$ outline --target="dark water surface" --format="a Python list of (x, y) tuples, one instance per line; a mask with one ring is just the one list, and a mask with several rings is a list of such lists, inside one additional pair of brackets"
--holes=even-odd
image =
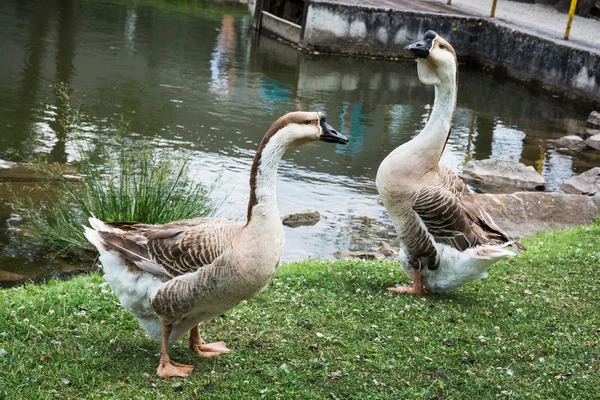
[[(72, 102), (81, 104), (83, 125), (92, 144), (123, 116), (131, 121), (130, 130), (141, 137), (161, 137), (157, 144), (166, 150), (194, 149), (193, 166), (201, 180), (210, 180), (222, 173), (218, 196), (230, 195), (221, 210), (221, 215), (243, 220), (246, 207), (249, 169), (257, 145), (272, 122), (286, 112), (296, 110), (320, 110), (327, 113), (329, 123), (351, 138), (348, 147), (317, 143), (289, 152), (281, 165), (278, 183), (278, 201), (281, 214), (315, 208), (325, 217), (316, 226), (286, 229), (285, 261), (328, 256), (337, 249), (370, 247), (392, 232), (384, 208), (378, 203), (374, 181), (377, 167), (386, 154), (415, 135), (424, 126), (433, 100), (433, 90), (418, 82), (415, 64), (303, 54), (273, 39), (253, 35), (247, 9), (210, 3), (151, 0), (26, 1), (3, 0), (0, 4), (0, 159), (15, 161), (41, 153), (60, 163), (75, 161), (72, 139), (63, 133), (58, 125), (61, 109), (51, 85), (64, 81), (77, 91)], [(568, 177), (593, 167), (588, 159), (558, 152), (548, 139), (558, 138), (581, 124), (586, 115), (517, 85), (461, 66), (458, 102), (453, 132), (441, 162), (458, 171), (468, 159), (500, 158), (519, 160), (541, 172), (554, 190)], [(63, 268), (31, 254), (16, 241), (9, 207), (0, 205), (0, 244), (8, 245), (0, 257), (0, 271), (31, 276), (39, 269)], [(9, 184), (0, 182), (0, 199), (8, 191)]]

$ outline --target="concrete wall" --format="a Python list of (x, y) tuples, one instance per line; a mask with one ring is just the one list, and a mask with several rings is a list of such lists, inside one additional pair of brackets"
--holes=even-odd
[(303, 39), (300, 44), (305, 47), (325, 52), (359, 54), (393, 57), (399, 56), (405, 58), (409, 55), (403, 50), (404, 46), (421, 38), (426, 31), (434, 27), (437, 32), (448, 39), (460, 52), (463, 56), (469, 54), (469, 48), (472, 40), (471, 33), (479, 30), (478, 24), (479, 20), (475, 18), (464, 18), (440, 14), (429, 14), (414, 12), (385, 10), (363, 6), (318, 2), (312, 2), (309, 6)]
[(593, 52), (566, 41), (543, 38), (531, 33), (516, 30), (496, 20), (441, 14), (379, 9), (366, 6), (343, 5), (318, 1), (310, 3), (303, 37), (299, 40), (302, 47), (322, 52), (345, 54), (408, 58), (413, 56), (403, 50), (404, 46), (421, 38), (426, 31), (432, 28), (452, 44), (461, 60), (491, 68), (540, 90), (557, 94), (569, 100), (587, 103), (591, 106), (600, 106), (600, 52)]
[(488, 66), (500, 72), (505, 72), (510, 76), (526, 83), (535, 88), (550, 92), (555, 92), (571, 101), (577, 101), (583, 99), (595, 106), (600, 105), (600, 52), (592, 52), (565, 41), (548, 39), (515, 30), (500, 22), (486, 23), (483, 37), (474, 44), (473, 57), (475, 62)]

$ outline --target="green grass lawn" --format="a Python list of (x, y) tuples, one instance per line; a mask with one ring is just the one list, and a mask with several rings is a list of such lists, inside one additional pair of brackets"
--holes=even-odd
[(217, 358), (203, 359), (185, 349), (185, 340), (171, 346), (172, 359), (197, 366), (190, 379), (159, 379), (155, 375), (159, 345), (146, 337), (133, 318), (119, 305), (100, 275), (81, 276), (65, 281), (0, 290), (0, 374), (0, 399), (93, 398), (153, 399), (160, 398), (249, 399), (376, 399), (461, 399), (518, 398), (533, 399), (596, 398), (600, 397), (600, 303), (599, 294), (600, 224), (563, 231), (548, 231), (523, 241), (529, 250), (516, 260), (495, 265), (488, 279), (469, 284), (449, 294), (419, 297), (390, 294), (384, 288), (398, 281), (408, 281), (397, 264), (374, 262), (329, 262), (313, 261), (284, 265), (263, 294), (200, 328), (206, 340), (225, 340), (234, 352)]

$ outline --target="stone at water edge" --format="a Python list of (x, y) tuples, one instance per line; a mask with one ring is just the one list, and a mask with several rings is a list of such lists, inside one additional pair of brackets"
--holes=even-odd
[(379, 242), (380, 246), (376, 248), (374, 248), (370, 249), (374, 252), (381, 254), (385, 257), (387, 258), (394, 257), (398, 255), (398, 251), (390, 246), (387, 242), (381, 241)]
[(7, 182), (37, 182), (58, 181), (60, 176), (65, 179), (72, 181), (81, 180), (80, 176), (74, 174), (74, 168), (66, 164), (55, 163), (41, 164), (37, 165), (26, 163), (17, 163), (8, 161), (0, 160), (0, 181)]
[(586, 126), (597, 129), (600, 128), (600, 112), (594, 111), (592, 111), (589, 116), (586, 122)]
[(561, 185), (561, 189), (567, 193), (591, 195), (591, 196), (600, 192), (600, 167), (595, 167), (566, 181)]
[(492, 159), (484, 160), (471, 160), (465, 166), (460, 176), (464, 181), (478, 187), (485, 192), (498, 193), (511, 193), (519, 190), (536, 191), (541, 191), (545, 190), (545, 180), (534, 168), (515, 161)]
[(283, 225), (293, 228), (303, 226), (310, 226), (314, 225), (319, 222), (321, 217), (319, 212), (315, 210), (310, 210), (308, 211), (290, 214), (283, 216), (282, 221)]
[(393, 259), (397, 257), (398, 251), (396, 250), (386, 242), (380, 240), (380, 247), (372, 248), (371, 251), (359, 251), (343, 250), (337, 251), (331, 254), (337, 259), (353, 259), (378, 260), (382, 260), (387, 258), (391, 258)]
[(559, 138), (554, 142), (560, 146), (565, 147), (571, 150), (580, 151), (586, 147), (586, 143), (581, 137), (574, 135), (570, 135)]
[(331, 253), (335, 258), (340, 260), (349, 259), (379, 260), (385, 258), (385, 255), (372, 251), (359, 251), (342, 250)]
[(592, 197), (578, 194), (567, 194), (552, 192), (518, 192), (511, 194), (476, 194), (477, 199), (491, 216), (496, 224), (508, 233), (510, 238), (521, 238), (543, 230), (564, 228), (592, 223), (600, 214), (599, 204)]
[(585, 142), (589, 147), (591, 147), (596, 150), (600, 150), (600, 131), (599, 133), (588, 138)]

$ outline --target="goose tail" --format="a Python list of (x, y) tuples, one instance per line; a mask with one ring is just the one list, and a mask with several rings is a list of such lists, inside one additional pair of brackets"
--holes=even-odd
[(115, 229), (110, 228), (107, 224), (96, 218), (92, 217), (88, 220), (91, 227), (83, 225), (84, 230), (84, 234), (88, 241), (96, 247), (100, 253), (105, 252), (110, 250), (106, 242), (98, 232), (111, 232)]
[(521, 251), (525, 251), (526, 250), (525, 246), (524, 246), (520, 243), (517, 241), (513, 240), (504, 244), (503, 247), (506, 247), (511, 246), (514, 251), (515, 251), (516, 255), (520, 255), (521, 253)]

